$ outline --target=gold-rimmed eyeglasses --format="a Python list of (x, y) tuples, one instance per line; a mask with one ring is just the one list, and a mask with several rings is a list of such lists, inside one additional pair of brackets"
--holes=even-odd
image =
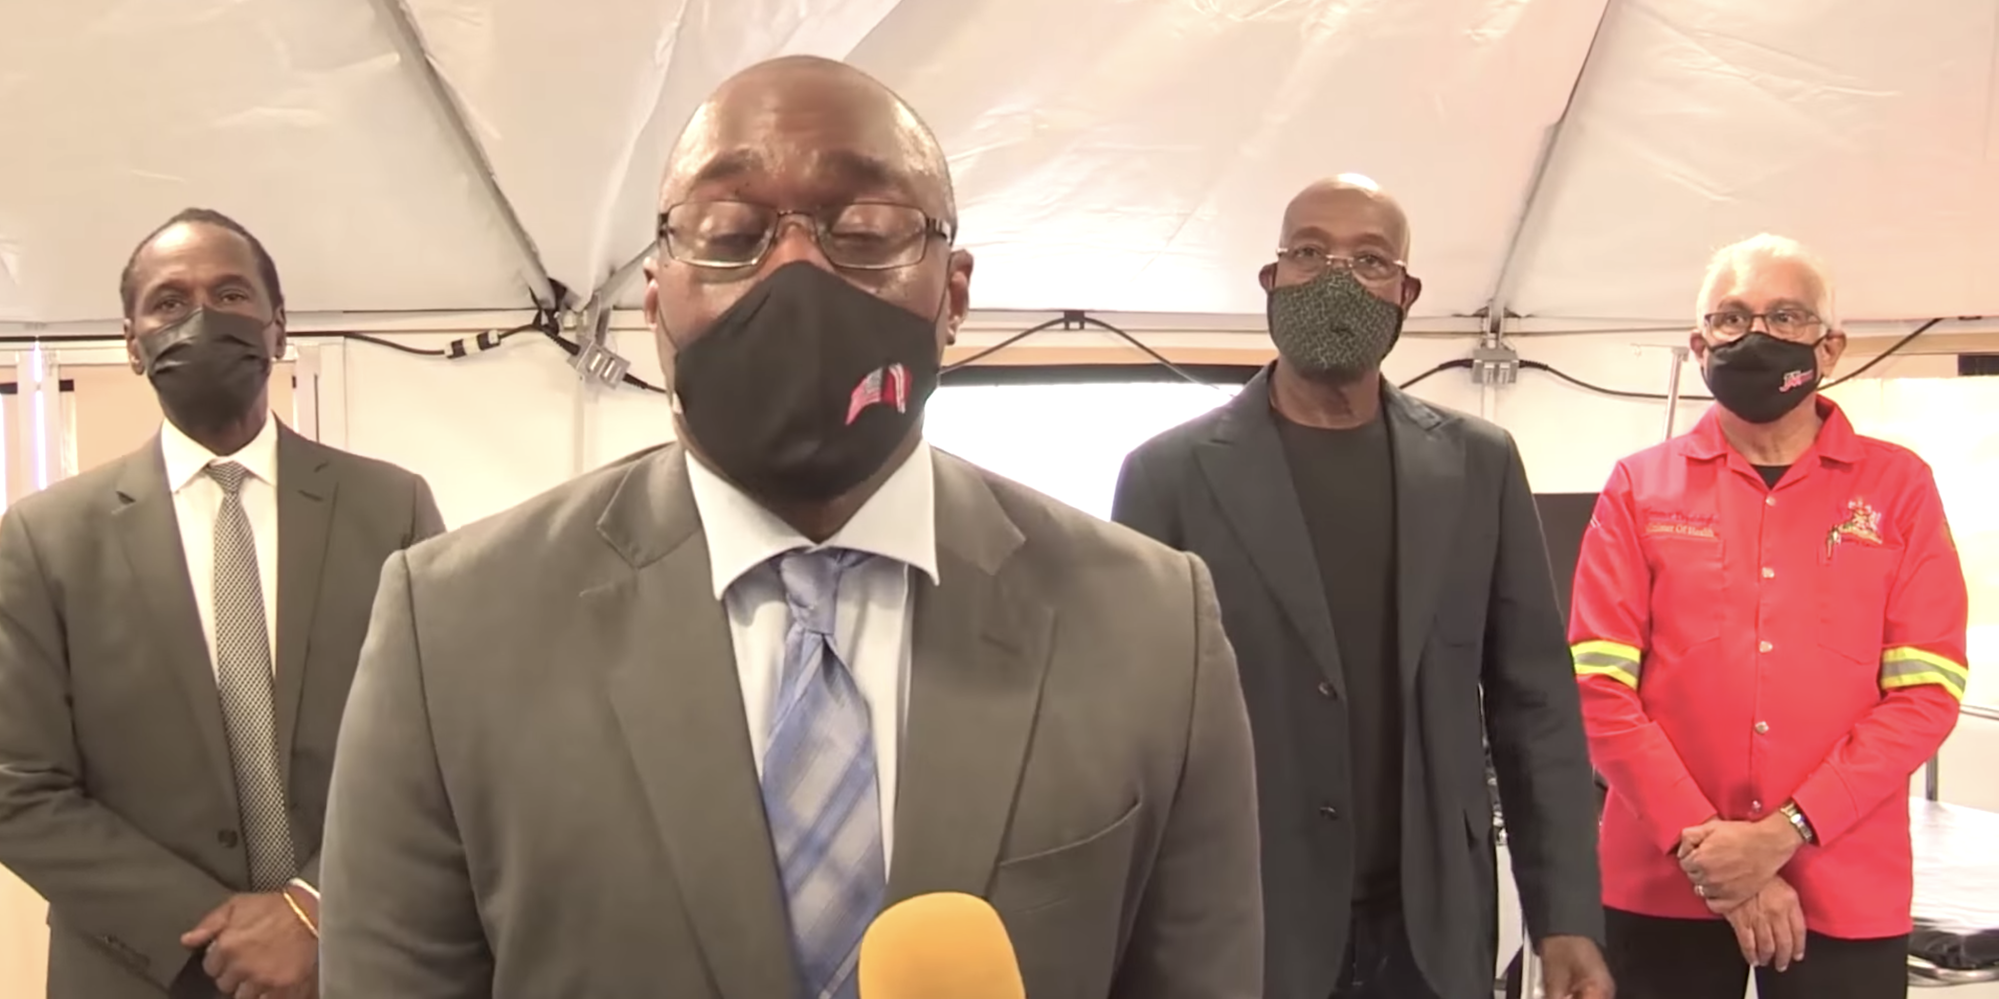
[(826, 260), (835, 267), (852, 270), (884, 270), (910, 266), (922, 262), (932, 239), (953, 240), (954, 226), (912, 206), (875, 202), (857, 202), (816, 210), (782, 210), (761, 204), (730, 200), (702, 200), (676, 203), (660, 215), (657, 228), (660, 242), (671, 259), (694, 266), (722, 269), (752, 268), (760, 265), (773, 246), (786, 218), (796, 217), (806, 222)]
[(1406, 271), (1405, 263), (1382, 255), (1366, 251), (1349, 256), (1334, 255), (1316, 246), (1302, 245), (1297, 247), (1281, 248), (1276, 252), (1279, 260), (1287, 263), (1302, 274), (1315, 277), (1335, 268), (1345, 270), (1364, 281), (1381, 282), (1402, 276)]

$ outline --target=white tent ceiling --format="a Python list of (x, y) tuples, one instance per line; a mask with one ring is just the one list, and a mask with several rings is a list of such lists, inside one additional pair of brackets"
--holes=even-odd
[(116, 317), (115, 277), (135, 241), (185, 205), (217, 207), (255, 229), (280, 261), (294, 312), (522, 309), (542, 273), (586, 296), (647, 246), (663, 155), (693, 105), (726, 74), (763, 57), (800, 51), (847, 58), (901, 92), (935, 128), (953, 161), (978, 308), (1260, 314), (1254, 271), (1269, 256), (1282, 203), (1311, 177), (1355, 170), (1400, 193), (1417, 227), (1413, 269), (1427, 280), (1419, 316), (1467, 315), (1495, 301), (1521, 316), (1685, 322), (1702, 261), (1716, 244), (1767, 229), (1815, 244), (1839, 272), (1847, 316), (1884, 319), (1999, 313), (1999, 171), (1993, 127), (1999, 4), (1987, 0), (918, 0), (0, 0), (0, 322), (62, 322)]

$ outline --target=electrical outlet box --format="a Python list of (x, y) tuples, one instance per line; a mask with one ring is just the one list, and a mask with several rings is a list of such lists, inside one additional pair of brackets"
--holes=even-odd
[(1517, 351), (1503, 344), (1495, 345), (1482, 344), (1473, 351), (1471, 369), (1474, 382), (1478, 384), (1504, 385), (1516, 383), (1519, 369), (1519, 357)]
[(572, 365), (586, 381), (592, 381), (614, 388), (621, 384), (630, 367), (631, 362), (594, 340), (583, 344), (572, 360)]

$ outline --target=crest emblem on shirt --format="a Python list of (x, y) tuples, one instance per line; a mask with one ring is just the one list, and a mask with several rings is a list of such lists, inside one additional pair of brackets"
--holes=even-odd
[(1880, 528), (1880, 513), (1863, 499), (1853, 499), (1847, 505), (1847, 515), (1845, 520), (1835, 525), (1828, 534), (1827, 543), (1829, 553), (1842, 543), (1849, 540), (1875, 546), (1883, 544)]

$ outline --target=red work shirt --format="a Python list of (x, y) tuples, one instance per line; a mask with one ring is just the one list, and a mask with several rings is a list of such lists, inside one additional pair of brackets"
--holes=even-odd
[(1967, 590), (1930, 467), (1906, 448), (1859, 436), (1836, 404), (1821, 398), (1822, 427), (1813, 445), (1772, 488), (1726, 441), (1712, 409), (1691, 432), (1619, 462), (1599, 500), (1579, 556), (1570, 633), (1593, 760), (1609, 787), (1600, 846), (1605, 905), (1653, 917), (1713, 918), (1674, 858), (1681, 832), (1711, 819), (1758, 820), (1793, 802), (1813, 827), (1819, 844), (1802, 846), (1781, 875), (1797, 890), (1809, 929), (1838, 938), (1867, 940), (1911, 931), (1912, 868), (1907, 785), (1952, 730), (1967, 683)]

